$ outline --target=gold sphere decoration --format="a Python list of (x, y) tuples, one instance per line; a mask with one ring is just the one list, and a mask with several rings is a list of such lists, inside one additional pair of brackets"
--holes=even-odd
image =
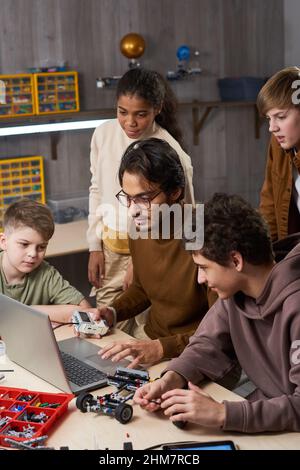
[(144, 53), (145, 47), (145, 42), (144, 38), (140, 35), (136, 33), (129, 33), (122, 38), (120, 42), (120, 49), (122, 54), (126, 57), (130, 59), (134, 59), (140, 57)]

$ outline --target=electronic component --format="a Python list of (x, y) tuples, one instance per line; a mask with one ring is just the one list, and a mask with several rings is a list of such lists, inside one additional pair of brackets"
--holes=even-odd
[(92, 319), (90, 313), (81, 311), (74, 311), (72, 317), (72, 321), (75, 325), (75, 330), (79, 333), (90, 335), (94, 335), (98, 334), (102, 336), (106, 335), (109, 330), (109, 324), (104, 320), (97, 322)]
[(162, 449), (167, 450), (183, 450), (185, 451), (190, 450), (194, 451), (201, 450), (213, 450), (211, 451), (220, 450), (237, 450), (237, 448), (233, 441), (229, 440), (221, 440), (219, 441), (197, 442), (182, 442), (166, 444), (162, 445)]

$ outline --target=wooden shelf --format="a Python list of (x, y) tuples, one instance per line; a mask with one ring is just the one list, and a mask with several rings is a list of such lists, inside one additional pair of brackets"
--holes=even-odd
[[(23, 117), (14, 117), (7, 119), (0, 119), (0, 128), (7, 128), (11, 127), (39, 125), (44, 124), (67, 123), (67, 122), (84, 121), (99, 119), (109, 119), (114, 118), (116, 114), (116, 110), (112, 108), (107, 109), (84, 111), (64, 113), (38, 115)], [(57, 146), (60, 139), (60, 132), (65, 132), (65, 130), (57, 130), (54, 132), (49, 132), (51, 152), (51, 160), (57, 160)], [(31, 134), (23, 134), (26, 135), (33, 135)]]
[[(247, 108), (253, 108), (254, 116), (254, 123), (255, 137), (257, 140), (260, 136), (260, 128), (262, 121), (260, 117), (254, 101), (196, 101), (179, 104), (179, 109), (192, 108), (193, 130), (193, 141), (194, 145), (199, 145), (199, 134), (212, 110), (217, 109), (237, 107)], [(0, 127), (7, 127), (57, 123), (88, 120), (99, 119), (111, 119), (116, 117), (116, 108), (107, 108), (105, 109), (93, 110), (68, 113), (61, 113), (45, 115), (39, 115), (23, 117), (14, 117), (7, 119), (0, 119)], [(57, 156), (56, 148), (59, 138), (59, 132), (66, 132), (64, 131), (50, 132), (52, 154), (52, 158), (56, 160)], [(200, 117), (200, 109), (203, 108), (202, 114)]]
[[(241, 107), (252, 107), (254, 111), (254, 119), (255, 137), (257, 140), (260, 136), (260, 127), (262, 123), (262, 119), (260, 117), (256, 106), (256, 102), (252, 101), (206, 101), (208, 102), (200, 101), (195, 101), (191, 103), (182, 104), (183, 107), (192, 106), (193, 126), (193, 141), (194, 145), (199, 145), (199, 134), (204, 125), (204, 124), (212, 110), (220, 108)], [(200, 108), (203, 108), (204, 110), (200, 118)]]
[(3, 118), (0, 119), (0, 127), (9, 127), (20, 126), (56, 123), (78, 121), (98, 119), (110, 119), (116, 117), (116, 110), (112, 108), (105, 109), (84, 111), (65, 113), (61, 113), (45, 115), (37, 115), (25, 117), (12, 117), (7, 119)]

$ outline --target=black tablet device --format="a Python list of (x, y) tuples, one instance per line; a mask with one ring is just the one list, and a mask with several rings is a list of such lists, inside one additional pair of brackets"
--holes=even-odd
[(177, 450), (192, 451), (209, 450), (213, 451), (218, 450), (237, 450), (237, 449), (233, 441), (227, 440), (222, 441), (216, 441), (200, 442), (182, 443), (178, 442), (178, 443), (164, 445), (162, 448), (165, 450)]

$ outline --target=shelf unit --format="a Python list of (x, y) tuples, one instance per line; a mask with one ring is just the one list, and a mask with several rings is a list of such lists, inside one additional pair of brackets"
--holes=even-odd
[[(199, 134), (211, 112), (216, 109), (247, 107), (253, 108), (254, 118), (254, 131), (256, 140), (260, 137), (260, 129), (262, 122), (256, 107), (256, 103), (251, 101), (234, 101), (230, 102), (222, 101), (194, 101), (186, 103), (179, 103), (179, 109), (191, 109), (192, 113), (193, 137), (193, 142), (195, 146), (199, 145)], [(85, 121), (99, 119), (112, 119), (116, 117), (116, 112), (115, 108), (107, 108), (105, 109), (93, 110), (62, 114), (63, 113), (57, 113), (50, 115), (30, 116), (25, 120), (18, 117), (0, 121), (0, 127), (7, 128), (17, 126), (22, 126), (59, 123), (78, 121)], [(59, 131), (49, 133), (51, 141), (52, 155), (52, 159), (57, 159), (56, 147), (59, 140)], [(200, 109), (204, 110), (200, 117)]]
[(5, 98), (5, 102), (0, 103), (0, 118), (2, 119), (20, 116), (29, 116), (35, 113), (34, 95), (33, 86), (33, 74), (15, 74), (13, 75), (0, 75), (0, 79), (4, 84), (4, 90), (3, 94)]
[[(193, 133), (193, 143), (195, 146), (199, 145), (199, 134), (205, 123), (208, 117), (214, 109), (221, 109), (242, 107), (243, 108), (248, 107), (253, 108), (254, 116), (254, 126), (255, 138), (258, 139), (260, 138), (260, 128), (263, 122), (258, 112), (255, 101), (198, 101), (196, 100), (190, 103), (183, 103), (178, 107), (192, 107)], [(200, 118), (200, 109), (204, 110)]]
[(36, 105), (36, 113), (40, 115), (46, 114), (74, 112), (79, 111), (78, 73), (74, 71), (62, 72), (40, 73), (34, 74), (34, 89)]
[(23, 157), (4, 159), (0, 159), (0, 231), (2, 228), (3, 216), (8, 206), (13, 203), (24, 197), (34, 200), (38, 202), (45, 203), (45, 189), (43, 163), (43, 157), (39, 156), (31, 156), (29, 157)]
[[(19, 117), (9, 118), (9, 119), (0, 121), (0, 129), (9, 132), (10, 128), (26, 127), (30, 126), (32, 129), (36, 126), (47, 124), (67, 123), (109, 119), (115, 118), (116, 114), (116, 110), (113, 108), (108, 108), (110, 109), (95, 110), (62, 114), (60, 113), (30, 116), (24, 120)], [(65, 130), (57, 130), (54, 132), (49, 132), (49, 129), (42, 132), (44, 132), (49, 134), (51, 149), (51, 157), (53, 160), (57, 160), (57, 144), (58, 144), (61, 132), (65, 132)], [(11, 135), (3, 133), (5, 135), (1, 135), (0, 138), (7, 138)], [(31, 133), (24, 133), (24, 135), (31, 135)], [(34, 130), (31, 131), (34, 133)]]

